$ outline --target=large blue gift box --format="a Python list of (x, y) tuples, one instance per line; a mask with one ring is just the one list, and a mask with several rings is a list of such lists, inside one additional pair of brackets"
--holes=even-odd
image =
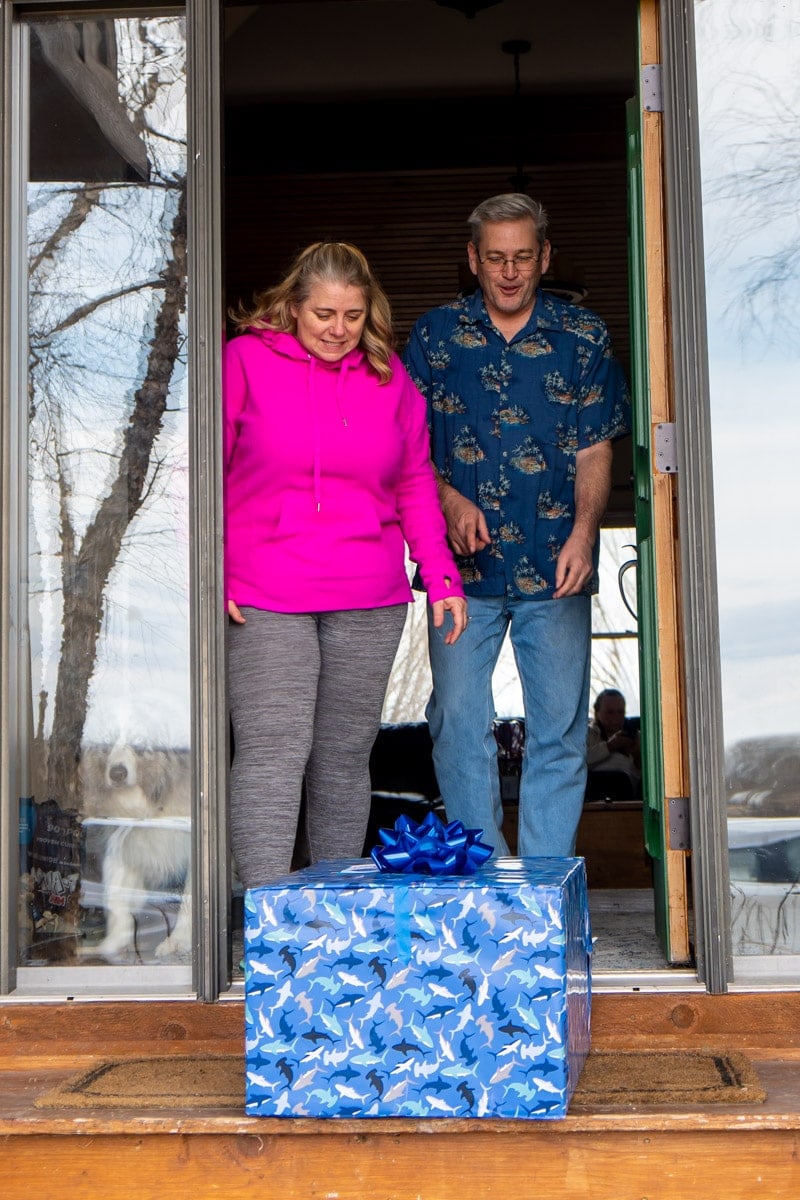
[(563, 1118), (589, 1049), (591, 944), (584, 859), (504, 858), (489, 861), (468, 876), (382, 873), (369, 858), (322, 863), (245, 894), (246, 1112), (252, 1115), (302, 1117), (402, 1117)]

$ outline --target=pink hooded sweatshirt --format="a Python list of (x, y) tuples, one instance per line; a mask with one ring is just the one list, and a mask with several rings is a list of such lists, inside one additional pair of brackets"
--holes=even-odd
[(396, 354), (392, 358), (392, 380), (382, 385), (361, 349), (353, 350), (337, 363), (327, 363), (309, 353), (292, 334), (265, 330), (237, 336), (226, 345), (224, 356), (226, 598), (239, 605), (283, 612), (309, 612), (380, 607), (413, 601), (406, 570), (404, 541), (417, 565), (431, 602), (464, 594), (458, 569), (449, 548), (430, 456), (425, 403)]

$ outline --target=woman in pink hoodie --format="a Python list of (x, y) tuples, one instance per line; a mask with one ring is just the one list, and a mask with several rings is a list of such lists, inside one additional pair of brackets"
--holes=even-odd
[(237, 334), (226, 346), (224, 361), (225, 459), (225, 547), (228, 689), (235, 748), (231, 773), (231, 826), (233, 851), (244, 887), (262, 886), (290, 870), (305, 779), (307, 840), (312, 861), (361, 856), (370, 807), (369, 755), (378, 730), (386, 688), (412, 596), (405, 561), (405, 544), (419, 569), (436, 625), (448, 624), (447, 642), (455, 642), (467, 622), (466, 603), (458, 569), (448, 546), (430, 455), (425, 403), (394, 352), (389, 302), (360, 250), (347, 243), (320, 242), (301, 251), (282, 283), (256, 295), (253, 305), (233, 313)]

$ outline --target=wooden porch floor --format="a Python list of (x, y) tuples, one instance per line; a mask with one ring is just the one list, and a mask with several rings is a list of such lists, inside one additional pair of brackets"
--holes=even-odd
[(34, 1098), (75, 1072), (108, 1057), (243, 1052), (241, 1001), (222, 1001), (212, 1006), (183, 1001), (131, 1003), (7, 1004), (0, 1007), (0, 1156), (5, 1200), (56, 1193), (86, 1200), (179, 1200), (212, 1197), (299, 1200), (625, 1200), (690, 1200), (697, 1198), (796, 1200), (800, 1193), (800, 993), (739, 994), (717, 997), (694, 993), (595, 994), (592, 1015), (592, 1047), (675, 1048), (692, 1046), (743, 1050), (751, 1056), (768, 1094), (764, 1105), (698, 1105), (690, 1110), (623, 1105), (596, 1109), (574, 1107), (559, 1121), (274, 1119), (251, 1118), (224, 1110), (60, 1110), (34, 1108)]

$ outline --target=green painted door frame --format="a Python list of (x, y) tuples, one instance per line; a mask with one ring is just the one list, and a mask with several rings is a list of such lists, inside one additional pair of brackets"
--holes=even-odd
[(667, 876), (664, 848), (664, 780), (656, 596), (656, 571), (653, 526), (652, 468), (650, 442), (651, 426), (647, 328), (646, 247), (642, 169), (642, 126), (641, 75), (637, 72), (637, 94), (626, 104), (629, 226), (629, 278), (633, 420), (633, 463), (637, 549), (637, 607), (640, 685), (643, 813), (645, 847), (652, 860), (657, 932), (666, 958), (670, 961)]

